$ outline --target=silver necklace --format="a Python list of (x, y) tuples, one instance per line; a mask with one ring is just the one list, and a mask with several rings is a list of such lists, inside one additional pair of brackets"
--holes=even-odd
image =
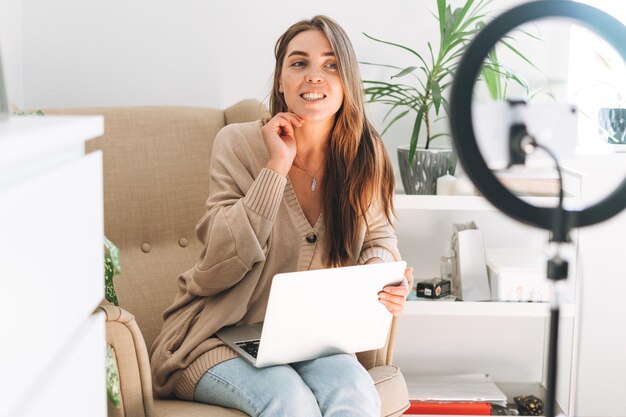
[(296, 154), (296, 158), (302, 166), (298, 166), (298, 165), (294, 163), (293, 165), (297, 168), (304, 171), (310, 176), (312, 180), (311, 185), (310, 187), (311, 191), (316, 191), (318, 184), (316, 177), (322, 166), (324, 161), (321, 162), (319, 166), (316, 170), (315, 173), (311, 173), (311, 171), (304, 167), (304, 165), (298, 156)]

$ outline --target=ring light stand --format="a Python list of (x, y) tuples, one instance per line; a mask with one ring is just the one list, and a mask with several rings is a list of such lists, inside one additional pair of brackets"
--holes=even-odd
[[(562, 206), (562, 184), (558, 207), (538, 207), (530, 204), (516, 196), (503, 186), (486, 164), (478, 148), (472, 121), (472, 106), (473, 88), (485, 58), (503, 36), (524, 23), (545, 18), (567, 18), (589, 28), (609, 42), (626, 62), (626, 27), (615, 18), (593, 7), (571, 1), (555, 0), (540, 0), (514, 7), (496, 18), (477, 34), (462, 57), (453, 81), (450, 99), (450, 126), (456, 150), (465, 172), (488, 201), (507, 215), (521, 222), (550, 231), (550, 241), (560, 244), (569, 242), (569, 233), (573, 228), (587, 226), (602, 222), (620, 213), (626, 206), (626, 177), (613, 192), (600, 201), (586, 208), (569, 210)], [(554, 285), (551, 305), (546, 406), (546, 416), (553, 417), (555, 413), (555, 406), (559, 311), (560, 305), (558, 285)], [(567, 278), (567, 262), (560, 258), (558, 254), (548, 261), (548, 277), (554, 284)], [(511, 143), (519, 138), (519, 126), (511, 126)], [(524, 154), (522, 139), (517, 141), (518, 151)]]

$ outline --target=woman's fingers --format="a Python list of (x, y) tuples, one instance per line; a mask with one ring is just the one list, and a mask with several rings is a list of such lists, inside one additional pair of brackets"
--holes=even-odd
[(407, 267), (404, 274), (406, 281), (407, 279), (407, 284), (409, 288), (409, 292), (412, 287), (414, 281), (413, 274), (414, 268), (412, 267)]
[(293, 113), (277, 113), (266, 125), (276, 132), (279, 136), (283, 136), (280, 132), (287, 130), (290, 134), (290, 136), (293, 136), (293, 126), (301, 127), (305, 121), (301, 117)]
[(389, 293), (383, 292), (379, 294), (379, 299), (383, 300), (397, 304), (402, 304), (405, 300), (405, 296), (403, 295), (394, 295)]
[(383, 287), (383, 292), (396, 295), (401, 295), (406, 297), (407, 296), (409, 292), (409, 287), (406, 278), (403, 281), (403, 283), (397, 286), (388, 286), (384, 288)]
[(277, 114), (262, 127), (262, 132), (265, 144), (269, 154), (270, 159), (266, 167), (271, 169), (279, 173), (284, 176), (287, 176), (298, 148), (297, 147), (294, 132), (294, 127), (299, 127), (303, 125), (304, 119), (294, 113), (284, 112)]
[(406, 301), (404, 297), (394, 298), (399, 296), (392, 296), (384, 295), (386, 296), (381, 295), (379, 299), (382, 304), (394, 315), (399, 315), (403, 311), (404, 307)]
[(395, 316), (401, 313), (404, 309), (404, 305), (406, 302), (406, 297), (409, 293), (408, 285), (404, 284), (394, 287), (385, 287), (384, 290), (378, 293), (378, 298), (382, 304), (386, 307), (389, 312)]
[(399, 315), (403, 310), (406, 302), (406, 298), (410, 291), (410, 286), (409, 282), (412, 282), (412, 274), (413, 268), (408, 267), (405, 271), (405, 276), (402, 283), (396, 286), (386, 286), (379, 294), (379, 299), (381, 303), (385, 305), (388, 310), (395, 316)]

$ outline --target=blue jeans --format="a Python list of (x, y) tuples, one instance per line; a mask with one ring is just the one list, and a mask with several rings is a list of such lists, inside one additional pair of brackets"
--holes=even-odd
[(257, 369), (242, 358), (234, 358), (216, 365), (209, 369), (198, 382), (195, 389), (194, 401), (238, 409), (253, 417), (324, 417), (380, 417), (380, 399), (371, 377), (353, 355), (340, 354), (322, 358), (285, 365)]

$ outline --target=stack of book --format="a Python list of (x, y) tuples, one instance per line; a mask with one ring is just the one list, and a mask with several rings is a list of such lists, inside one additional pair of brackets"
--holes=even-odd
[(463, 374), (465, 375), (407, 377), (407, 387), (409, 392), (410, 406), (404, 415), (491, 415), (493, 406), (506, 407), (507, 399), (505, 395), (486, 374)]
[(556, 170), (552, 169), (528, 169), (524, 170), (515, 170), (494, 172), (499, 181), (514, 194), (525, 196), (558, 196), (560, 187), (559, 178)]

